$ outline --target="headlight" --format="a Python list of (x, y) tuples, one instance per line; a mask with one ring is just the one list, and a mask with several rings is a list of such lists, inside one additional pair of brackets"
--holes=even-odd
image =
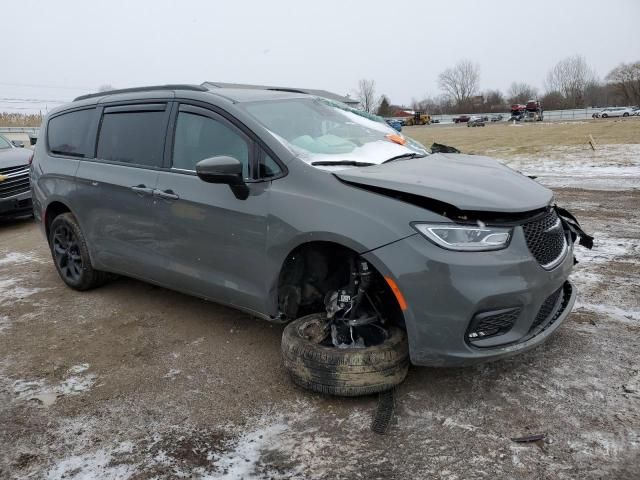
[(446, 249), (464, 251), (483, 251), (498, 250), (504, 248), (508, 245), (512, 232), (512, 228), (490, 227), (454, 226), (447, 224), (431, 224), (417, 223), (413, 225), (420, 233), (439, 246)]

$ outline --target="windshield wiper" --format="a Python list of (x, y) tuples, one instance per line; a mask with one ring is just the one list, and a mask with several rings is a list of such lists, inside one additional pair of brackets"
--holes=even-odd
[(427, 155), (416, 153), (406, 153), (408, 154), (404, 154), (392, 157), (384, 162), (382, 163), (388, 163), (396, 160), (405, 159), (423, 158), (427, 156)]
[(371, 166), (376, 165), (373, 163), (348, 160), (339, 160), (335, 161), (319, 161), (311, 162), (311, 166), (353, 166), (358, 167)]

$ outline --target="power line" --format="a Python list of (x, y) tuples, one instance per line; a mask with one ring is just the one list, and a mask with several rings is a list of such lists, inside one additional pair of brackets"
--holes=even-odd
[(94, 90), (94, 88), (85, 86), (66, 86), (54, 85), (36, 84), (32, 84), (10, 83), (0, 82), (0, 85), (7, 86), (19, 87), (36, 88), (50, 88), (55, 89), (78, 90)]
[(0, 103), (67, 103), (72, 100), (58, 100), (46, 99), (24, 98), (0, 97)]
[(42, 108), (39, 109), (34, 107), (24, 107), (4, 106), (0, 106), (0, 109), (5, 110), (28, 110), (34, 112), (40, 110), (42, 110)]

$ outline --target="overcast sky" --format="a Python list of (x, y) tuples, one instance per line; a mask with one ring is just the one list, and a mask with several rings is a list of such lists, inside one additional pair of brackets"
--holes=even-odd
[(3, 61), (0, 70), (0, 111), (38, 106), (35, 102), (19, 104), (15, 99), (49, 100), (49, 109), (58, 105), (52, 101), (68, 100), (108, 83), (117, 88), (166, 83), (201, 83), (205, 80), (325, 89), (343, 94), (353, 92), (360, 78), (375, 79), (378, 94), (385, 93), (393, 103), (409, 103), (411, 99), (438, 94), (437, 74), (460, 59), (470, 59), (481, 66), (481, 89), (496, 88), (506, 90), (512, 81), (525, 81), (542, 88), (547, 71), (557, 61), (572, 54), (583, 54), (601, 78), (620, 62), (640, 61), (640, 0), (431, 1), (336, 1), (332, 0), (210, 1), (184, 0), (95, 1), (79, 0), (34, 1), (22, 0), (2, 4)]

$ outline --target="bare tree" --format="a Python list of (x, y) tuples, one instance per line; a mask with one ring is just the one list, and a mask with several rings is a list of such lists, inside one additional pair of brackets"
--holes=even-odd
[(472, 97), (476, 95), (479, 88), (480, 69), (478, 64), (473, 63), (469, 60), (462, 60), (453, 67), (448, 68), (439, 75), (438, 80), (439, 86), (452, 101), (459, 107), (469, 105)]
[(550, 110), (562, 109), (565, 105), (565, 100), (561, 92), (555, 91), (549, 91), (543, 95), (542, 100), (543, 105), (545, 109)]
[(538, 92), (536, 88), (524, 82), (513, 82), (509, 88), (507, 94), (507, 99), (509, 103), (514, 104), (521, 104), (526, 102), (531, 99), (536, 99), (538, 95)]
[(630, 105), (636, 105), (640, 104), (640, 61), (628, 64), (622, 63), (616, 67), (607, 75), (606, 80), (611, 83), (616, 93), (622, 97), (623, 101)]
[(360, 109), (370, 113), (375, 113), (381, 100), (376, 96), (375, 87), (375, 81), (373, 80), (361, 79), (358, 84), (358, 89), (354, 92), (359, 102)]
[(496, 89), (497, 90), (488, 90), (483, 93), (483, 110), (491, 112), (504, 110), (505, 106), (505, 101), (504, 96), (500, 90)]
[(546, 83), (546, 87), (549, 92), (554, 91), (560, 92), (563, 96), (569, 108), (580, 107), (584, 105), (584, 95), (586, 87), (590, 84), (596, 81), (596, 74), (588, 65), (584, 57), (580, 55), (576, 55), (559, 61), (548, 73)]
[(412, 98), (411, 107), (414, 111), (418, 111), (432, 114), (437, 112), (439, 106), (439, 102), (434, 98), (426, 94), (423, 99), (419, 101)]
[(98, 92), (107, 92), (115, 89), (114, 88), (112, 85), (108, 84), (103, 84), (98, 88)]

